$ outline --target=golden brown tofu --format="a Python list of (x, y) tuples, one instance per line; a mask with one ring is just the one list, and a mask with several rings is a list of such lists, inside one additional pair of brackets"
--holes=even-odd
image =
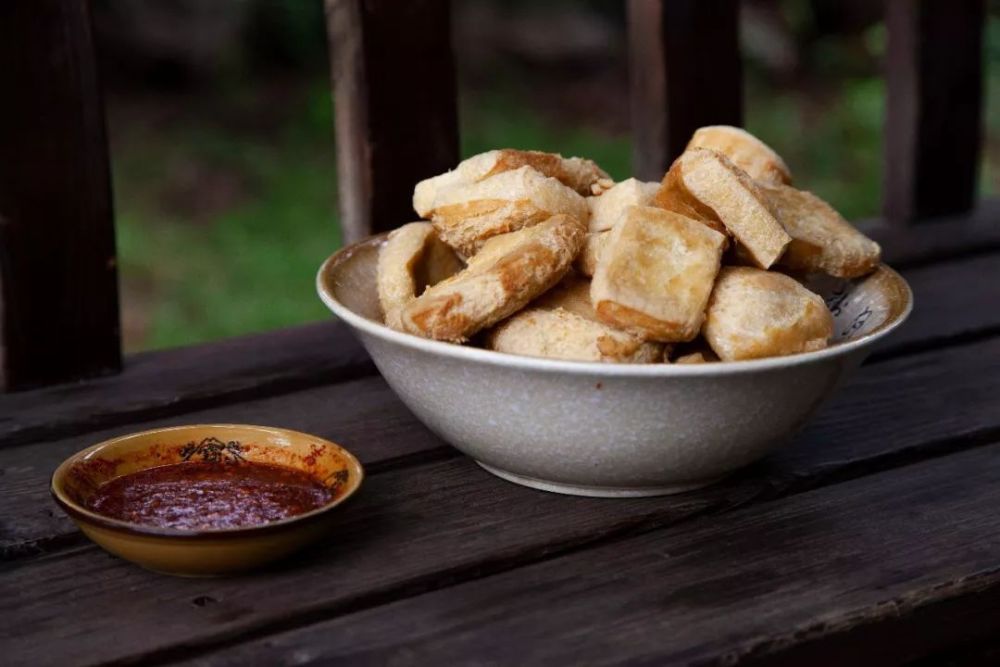
[(636, 363), (651, 363), (660, 361), (663, 356), (663, 349), (661, 345), (644, 341), (633, 335), (561, 308), (550, 309), (530, 307), (514, 315), (497, 326), (487, 337), (487, 347), (497, 351), (520, 355), (595, 362)]
[(531, 226), (558, 214), (570, 215), (586, 225), (589, 217), (589, 209), (584, 198), (554, 178), (545, 176), (527, 165), (515, 170), (502, 172), (474, 183), (451, 186), (438, 191), (431, 217), (434, 225), (442, 239), (466, 257), (472, 257), (486, 241), (493, 237)]
[(826, 202), (809, 192), (798, 190), (789, 186), (777, 186), (765, 190), (770, 199), (777, 218), (792, 239), (778, 263), (793, 269), (810, 272), (823, 272), (840, 278), (855, 278), (871, 273), (879, 264), (881, 256), (880, 246), (857, 230)]
[(475, 183), (494, 175), (528, 166), (546, 176), (553, 177), (582, 195), (587, 196), (601, 192), (613, 183), (607, 173), (590, 160), (576, 157), (564, 158), (559, 154), (513, 149), (499, 149), (476, 155), (464, 160), (453, 170), (419, 182), (414, 189), (413, 203), (415, 211), (422, 217), (429, 217), (434, 208), (438, 191), (455, 185)]
[(713, 351), (724, 361), (732, 361), (794, 354), (826, 348), (833, 331), (833, 319), (822, 298), (807, 289), (789, 276), (749, 267), (724, 267), (720, 273), (710, 300), (703, 332)]
[(384, 316), (385, 324), (397, 330), (401, 329), (400, 310), (418, 296), (429, 286), (447, 278), (462, 269), (462, 263), (453, 250), (441, 241), (430, 223), (415, 222), (404, 225), (390, 233), (378, 256), (376, 280), (379, 299)]
[(629, 207), (624, 217), (612, 231), (606, 247), (599, 258), (591, 287), (591, 300), (602, 321), (635, 334), (645, 339), (666, 342), (688, 341), (698, 334), (715, 277), (719, 269), (726, 237), (699, 222), (675, 213), (652, 207)]
[(586, 225), (571, 216), (557, 215), (534, 226), (487, 241), (480, 253), (471, 259), (464, 270), (430, 288), (402, 309), (401, 319), (404, 330), (424, 337), (462, 343), (475, 333), (496, 323), (512, 314), (557, 283), (569, 270), (584, 241)]
[(708, 220), (706, 209), (710, 210), (714, 216), (747, 252), (749, 258), (760, 268), (768, 268), (780, 258), (791, 239), (774, 215), (769, 198), (760, 186), (722, 154), (707, 149), (695, 148), (686, 151), (674, 163), (665, 177), (654, 201), (655, 205), (669, 209), (681, 200), (703, 219)]
[(636, 205), (641, 206), (649, 205), (659, 189), (659, 183), (649, 183), (630, 178), (615, 185), (599, 196), (592, 196), (587, 198), (590, 212), (590, 232), (600, 232), (610, 230), (622, 216), (625, 208)]
[(704, 148), (713, 150), (726, 156), (738, 167), (747, 173), (751, 178), (764, 184), (790, 184), (792, 180), (791, 173), (784, 161), (775, 151), (762, 141), (742, 128), (722, 125), (700, 127), (692, 136), (687, 148)]

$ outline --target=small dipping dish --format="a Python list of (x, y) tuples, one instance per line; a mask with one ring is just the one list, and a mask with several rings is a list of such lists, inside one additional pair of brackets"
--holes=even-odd
[[(362, 466), (352, 454), (332, 442), (292, 430), (258, 426), (217, 424), (173, 427), (136, 433), (101, 442), (70, 457), (57, 468), (50, 483), (53, 497), (88, 537), (109, 552), (156, 572), (188, 576), (212, 576), (249, 570), (283, 557), (320, 538), (335, 518), (331, 510), (356, 492), (363, 478)], [(198, 483), (206, 487), (205, 493), (232, 491), (232, 495), (207, 504), (199, 500)], [(158, 484), (159, 496), (145, 496), (136, 490), (139, 484)], [(132, 505), (115, 506), (109, 490), (123, 492)], [(288, 503), (287, 513), (273, 514), (282, 502)], [(169, 498), (176, 498), (180, 507), (169, 507)]]

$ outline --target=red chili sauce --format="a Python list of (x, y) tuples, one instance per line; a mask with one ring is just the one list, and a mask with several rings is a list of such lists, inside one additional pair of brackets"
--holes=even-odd
[(142, 525), (187, 530), (224, 529), (257, 526), (310, 511), (332, 501), (334, 494), (316, 479), (304, 472), (287, 467), (253, 462), (229, 463), (186, 462), (155, 467), (125, 475), (103, 484), (89, 502), (89, 509), (105, 516)]

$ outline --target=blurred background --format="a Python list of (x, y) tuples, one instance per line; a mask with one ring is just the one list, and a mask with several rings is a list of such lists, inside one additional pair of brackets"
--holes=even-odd
[[(336, 214), (336, 176), (328, 61), (322, 0), (95, 0), (94, 17), (108, 107), (126, 352), (169, 347), (329, 318), (313, 291), (313, 278), (319, 263), (341, 243)], [(628, 177), (630, 163), (624, 1), (584, 0), (539, 3), (528, 0), (454, 0), (454, 32), (459, 81), (463, 156), (498, 147), (534, 148), (593, 158), (617, 179)], [(745, 68), (745, 125), (784, 155), (800, 185), (828, 199), (849, 219), (878, 214), (884, 88), (880, 73), (886, 39), (880, 3), (867, 0), (743, 0), (741, 34)], [(1000, 193), (1000, 1), (991, 0), (985, 38), (986, 143), (980, 173), (981, 195)]]

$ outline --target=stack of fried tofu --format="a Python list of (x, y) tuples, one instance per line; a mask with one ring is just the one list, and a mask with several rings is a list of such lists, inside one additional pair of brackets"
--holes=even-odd
[(700, 128), (658, 184), (630, 179), (615, 184), (593, 161), (534, 151), (503, 149), (472, 156), (451, 171), (416, 184), (413, 208), (425, 221), (409, 223), (391, 233), (379, 252), (377, 290), (387, 326), (436, 340), (481, 345), (500, 352), (571, 360), (628, 363), (700, 363), (780, 356), (821, 349), (829, 344), (834, 322), (823, 300), (799, 282), (805, 275), (823, 273), (840, 278), (858, 278), (878, 268), (880, 247), (849, 224), (828, 204), (809, 192), (793, 188), (791, 174), (781, 157), (759, 139), (737, 127), (715, 126)]

